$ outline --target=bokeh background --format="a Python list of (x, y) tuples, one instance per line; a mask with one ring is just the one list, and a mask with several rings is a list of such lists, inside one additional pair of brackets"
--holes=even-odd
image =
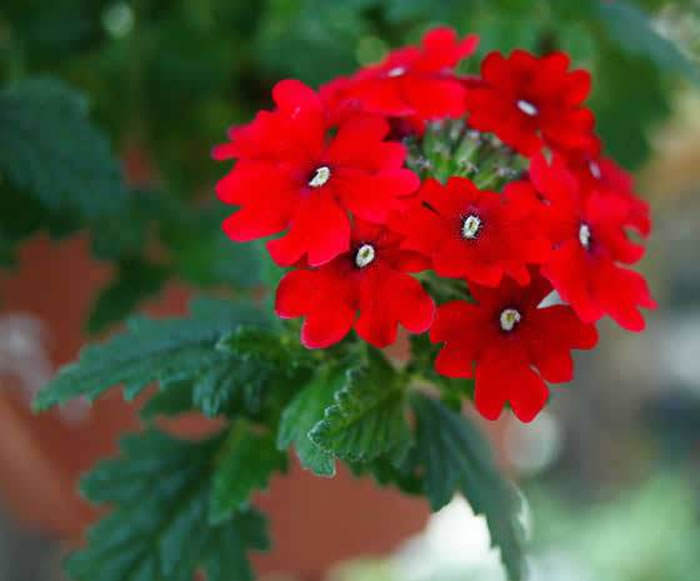
[[(652, 204), (655, 226), (642, 267), (661, 306), (649, 318), (646, 334), (629, 334), (603, 321), (599, 349), (578, 357), (576, 382), (554, 391), (552, 405), (532, 424), (524, 427), (507, 417), (486, 426), (503, 468), (518, 481), (527, 499), (533, 579), (540, 581), (697, 581), (700, 577), (700, 7), (700, 1), (420, 0), (4, 0), (0, 9), (0, 90), (30, 81), (82, 94), (93, 125), (107, 137), (125, 179), (116, 204), (101, 204), (100, 192), (56, 198), (10, 188), (0, 173), (0, 581), (60, 581), (59, 559), (95, 515), (75, 494), (76, 477), (99, 457), (114, 452), (117, 435), (139, 427), (133, 409), (115, 392), (92, 408), (79, 403), (37, 418), (28, 407), (33, 393), (87, 341), (102, 338), (136, 310), (158, 315), (180, 313), (195, 289), (225, 294), (260, 284), (256, 253), (230, 245), (218, 231), (223, 209), (213, 202), (213, 183), (225, 169), (211, 162), (209, 152), (231, 124), (247, 121), (258, 108), (270, 106), (269, 89), (279, 78), (294, 77), (315, 85), (381, 58), (389, 48), (417, 40), (430, 25), (446, 24), (481, 35), (480, 53), (522, 47), (541, 54), (560, 48), (595, 75), (591, 101), (608, 153), (637, 175), (638, 190)], [(271, 515), (274, 550), (254, 560), (263, 579), (309, 581), (500, 581), (503, 577), (483, 523), (459, 500), (431, 518), (426, 504), (343, 473), (331, 481), (316, 479), (296, 468), (256, 500)], [(198, 418), (184, 418), (171, 426), (176, 433), (195, 434), (208, 428)], [(6, 117), (0, 107), (0, 150), (8, 147), (2, 127)], [(46, 125), (39, 140), (56, 138), (58, 130)], [(477, 57), (464, 64), (464, 71), (477, 71)]]

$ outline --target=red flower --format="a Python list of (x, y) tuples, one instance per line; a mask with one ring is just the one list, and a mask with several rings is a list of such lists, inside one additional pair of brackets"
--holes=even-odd
[(415, 173), (402, 168), (405, 152), (401, 144), (382, 141), (389, 130), (387, 123), (377, 118), (354, 118), (341, 125), (334, 138), (328, 138), (324, 111), (318, 96), (301, 82), (289, 80), (278, 83), (272, 93), (278, 108), (273, 112), (262, 111), (251, 124), (230, 131), (231, 142), (217, 147), (212, 154), (217, 159), (238, 158), (233, 170), (217, 184), (217, 194), (222, 201), (241, 207), (224, 222), (224, 229), (234, 241), (246, 241), (288, 230), (285, 236), (267, 243), (270, 254), (279, 265), (287, 266), (297, 263), (306, 255), (309, 264), (316, 266), (329, 261), (349, 248), (350, 236), (349, 211), (366, 220), (382, 223), (401, 199), (417, 189), (419, 182)]
[(539, 58), (521, 50), (515, 50), (507, 59), (500, 53), (490, 53), (483, 62), (481, 69), (483, 84), (467, 89), (468, 122), (473, 127), (480, 130), (493, 132), (505, 142), (526, 155), (531, 155), (541, 149), (544, 144), (560, 150), (578, 149), (593, 152), (599, 145), (593, 134), (594, 118), (591, 111), (581, 106), (590, 90), (590, 74), (582, 70), (567, 72), (569, 57), (562, 53), (555, 53)]
[(576, 175), (584, 191), (590, 192), (595, 190), (604, 195), (614, 197), (627, 208), (626, 215), (623, 222), (625, 226), (633, 227), (642, 235), (646, 237), (651, 233), (651, 222), (649, 204), (635, 195), (632, 177), (609, 158), (597, 156), (591, 156), (581, 152), (578, 156), (568, 156), (570, 168)]
[(393, 51), (379, 64), (364, 68), (350, 78), (336, 79), (321, 89), (321, 93), (331, 109), (341, 116), (357, 110), (395, 117), (413, 117), (421, 121), (444, 117), (459, 117), (463, 115), (465, 90), (460, 82), (455, 79), (453, 69), (458, 62), (473, 53), (478, 43), (478, 37), (472, 34), (460, 41), (452, 28), (440, 27), (431, 30), (424, 35), (421, 48), (410, 46)]
[(353, 326), (361, 338), (380, 348), (395, 342), (398, 322), (414, 334), (426, 331), (432, 322), (435, 308), (433, 301), (418, 281), (407, 273), (426, 269), (426, 262), (419, 255), (399, 249), (399, 237), (380, 227), (357, 220), (353, 229), (351, 249), (328, 264), (312, 270), (302, 269), (288, 272), (281, 281), (276, 296), (276, 312), (281, 318), (305, 317), (301, 335), (302, 343), (309, 348), (327, 347), (343, 339)]
[(504, 275), (511, 276), (521, 284), (528, 284), (530, 277), (527, 265), (542, 262), (547, 256), (550, 246), (544, 230), (534, 217), (539, 208), (535, 197), (516, 191), (502, 194), (480, 190), (466, 178), (453, 177), (444, 186), (434, 180), (427, 180), (419, 193), (419, 197), (404, 214), (392, 218), (392, 227), (406, 236), (403, 246), (429, 256), (438, 275), (449, 277), (465, 277), (471, 281), (487, 286), (497, 286)]
[(469, 286), (477, 304), (455, 301), (440, 306), (431, 330), (431, 341), (444, 344), (436, 359), (435, 367), (438, 372), (449, 377), (473, 378), (475, 362), (475, 405), (479, 412), (488, 419), (496, 419), (508, 401), (519, 420), (530, 422), (544, 406), (548, 397), (548, 389), (545, 382), (558, 383), (569, 381), (573, 376), (573, 364), (570, 349), (591, 349), (597, 343), (597, 333), (594, 326), (582, 323), (568, 306), (560, 305), (537, 308), (551, 290), (551, 285), (540, 277), (535, 277), (529, 287), (520, 287), (511, 281), (506, 281), (497, 289), (486, 289), (475, 285)]
[[(629, 240), (623, 228), (628, 215), (628, 206), (619, 198), (594, 190), (589, 192), (581, 191), (573, 177), (565, 168), (563, 160), (556, 158), (550, 167), (541, 155), (532, 159), (530, 170), (532, 182), (547, 204), (545, 210), (549, 216), (554, 245), (554, 250), (542, 268), (542, 274), (549, 279), (563, 300), (569, 303), (581, 319), (592, 323), (608, 313), (620, 326), (633, 331), (640, 331), (646, 326), (638, 307), (654, 308), (657, 303), (651, 298), (645, 279), (634, 271), (618, 266), (619, 262), (629, 264), (637, 262), (644, 254), (644, 247)], [(574, 187), (562, 187), (564, 183)]]

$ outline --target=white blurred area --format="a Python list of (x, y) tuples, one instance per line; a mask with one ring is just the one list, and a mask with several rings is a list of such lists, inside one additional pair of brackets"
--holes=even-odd
[[(25, 395), (27, 402), (31, 401), (37, 393), (52, 376), (54, 371), (49, 354), (48, 332), (40, 319), (28, 313), (12, 312), (0, 316), (0, 389), (19, 389)], [(83, 400), (75, 400), (60, 410), (63, 418), (68, 421), (79, 421), (85, 417), (88, 407)]]

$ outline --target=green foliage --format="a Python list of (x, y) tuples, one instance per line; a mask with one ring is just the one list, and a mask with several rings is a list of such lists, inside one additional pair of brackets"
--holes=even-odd
[[(593, 97), (592, 104), (600, 124), (600, 132), (606, 146), (607, 152), (628, 167), (635, 167), (648, 156), (650, 151), (649, 134), (649, 125), (664, 118), (670, 111), (668, 94), (663, 89), (659, 71), (643, 58), (631, 56), (617, 50), (611, 49), (605, 54), (605, 60), (600, 63), (598, 88)], [(619, 107), (619, 100), (623, 97), (627, 100), (625, 107)], [(641, 127), (637, 121), (643, 117), (648, 125)], [(619, 74), (622, 69), (634, 74), (627, 76)]]
[(142, 417), (150, 419), (157, 415), (176, 415), (197, 409), (210, 418), (221, 415), (234, 416), (242, 415), (274, 424), (280, 411), (291, 396), (293, 391), (309, 374), (309, 362), (304, 352), (298, 345), (288, 346), (283, 345), (278, 334), (256, 327), (240, 327), (236, 331), (224, 334), (214, 347), (215, 352), (204, 366), (196, 366), (189, 371), (183, 370), (175, 376), (161, 380), (160, 390), (142, 409)]
[(15, 188), (29, 192), (52, 210), (75, 210), (82, 216), (92, 218), (112, 212), (124, 201), (125, 193), (119, 168), (112, 157), (108, 142), (104, 136), (91, 125), (87, 117), (87, 103), (84, 97), (58, 80), (39, 79), (22, 81), (0, 91), (0, 170)]
[(280, 418), (277, 440), (278, 449), (284, 450), (293, 443), (297, 455), (303, 467), (320, 476), (333, 476), (335, 472), (335, 460), (333, 454), (326, 451), (315, 443), (309, 436), (309, 431), (323, 418), (324, 410), (332, 405), (334, 393), (341, 388), (345, 380), (345, 372), (341, 369), (322, 367), (308, 384), (303, 387), (285, 409)]
[(38, 395), (34, 403), (36, 409), (42, 410), (80, 396), (93, 400), (114, 385), (123, 383), (126, 398), (133, 398), (147, 385), (155, 380), (164, 381), (175, 378), (181, 379), (199, 371), (218, 359), (219, 355), (215, 347), (221, 338), (242, 324), (264, 324), (263, 316), (247, 304), (236, 304), (223, 301), (203, 300), (191, 305), (192, 319), (151, 320), (144, 318), (135, 318), (129, 322), (127, 331), (117, 335), (104, 344), (87, 347), (82, 351), (78, 362), (64, 367)]
[(122, 440), (122, 458), (100, 462), (82, 482), (81, 489), (86, 498), (95, 503), (113, 505), (115, 510), (89, 531), (87, 547), (69, 557), (66, 564), (67, 573), (77, 581), (191, 581), (196, 570), (204, 568), (210, 581), (247, 581), (253, 578), (245, 554), (250, 549), (264, 550), (269, 547), (264, 520), (258, 512), (252, 509), (237, 510), (218, 525), (208, 523), (211, 488), (216, 459), (222, 448), (222, 436), (199, 442), (178, 441), (154, 430)]
[(369, 349), (367, 362), (358, 367), (349, 369), (344, 387), (335, 393), (333, 406), (326, 408), (323, 419), (313, 427), (308, 436), (316, 445), (342, 459), (352, 461), (368, 462), (383, 454), (393, 454), (400, 462), (411, 443), (411, 434), (405, 415), (404, 405), (407, 383), (405, 376), (396, 373), (379, 351)]
[(417, 456), (425, 471), (425, 492), (434, 511), (439, 509), (451, 500), (456, 491), (461, 492), (469, 502), (476, 514), (484, 514), (488, 523), (492, 544), (500, 548), (502, 560), (512, 581), (523, 579), (523, 530), (519, 520), (521, 511), (520, 500), (515, 490), (499, 473), (492, 460), (487, 444), (477, 429), (462, 415), (449, 409), (438, 400), (417, 394), (411, 399), (417, 420), (416, 433)]
[(274, 437), (267, 433), (257, 433), (251, 425), (244, 420), (238, 420), (234, 424), (224, 445), (216, 471), (213, 477), (213, 486), (209, 514), (209, 519), (212, 524), (218, 524), (230, 518), (238, 511), (247, 508), (251, 492), (256, 489), (265, 489), (273, 472), (278, 471), (285, 472), (287, 467), (287, 456), (276, 449)]
[(630, 3), (622, 0), (617, 0), (613, 2), (599, 1), (599, 8), (601, 18), (608, 31), (609, 38), (627, 52), (634, 55), (641, 55), (646, 57), (650, 60), (662, 71), (670, 71), (678, 73), (700, 83), (700, 70), (681, 52), (677, 46), (654, 30), (646, 14), (637, 7)]

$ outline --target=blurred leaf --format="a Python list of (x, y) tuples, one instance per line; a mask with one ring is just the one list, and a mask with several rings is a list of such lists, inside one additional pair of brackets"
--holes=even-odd
[(166, 380), (196, 374), (211, 362), (221, 357), (215, 346), (222, 337), (242, 324), (264, 324), (265, 318), (249, 305), (208, 300), (192, 302), (192, 318), (153, 320), (142, 318), (134, 318), (127, 324), (127, 331), (116, 335), (104, 344), (85, 347), (81, 352), (79, 360), (62, 368), (47, 386), (40, 391), (34, 402), (35, 409), (44, 410), (79, 396), (84, 396), (92, 400), (114, 385), (124, 383), (126, 398), (133, 398), (149, 383), (156, 380)]
[(267, 488), (269, 479), (275, 471), (285, 472), (287, 468), (287, 456), (276, 449), (274, 438), (268, 434), (257, 434), (250, 424), (243, 420), (238, 420), (234, 424), (220, 453), (213, 477), (212, 495), (209, 510), (209, 523), (216, 525), (232, 517), (238, 511), (248, 507), (250, 496), (254, 490), (263, 490)]
[(677, 46), (654, 30), (647, 15), (637, 7), (622, 0), (617, 0), (613, 2), (601, 0), (599, 4), (600, 15), (606, 27), (611, 41), (617, 44), (626, 51), (633, 54), (647, 57), (663, 71), (677, 72), (697, 82), (700, 82), (700, 70), (681, 52)]
[(608, 153), (624, 166), (633, 169), (640, 166), (650, 153), (649, 132), (655, 122), (659, 122), (670, 112), (669, 93), (665, 88), (659, 72), (648, 60), (625, 54), (613, 47), (607, 47), (600, 53), (595, 91), (590, 104), (597, 116), (598, 128)]
[(94, 304), (87, 323), (87, 330), (91, 333), (98, 333), (110, 325), (121, 321), (133, 311), (142, 301), (153, 296), (158, 293), (170, 274), (168, 269), (162, 266), (150, 263), (139, 258), (120, 260), (117, 273), (113, 281), (106, 287), (101, 290)]
[(20, 82), (0, 92), (0, 171), (18, 188), (26, 190), (53, 210), (73, 210), (88, 218), (115, 212), (124, 201), (125, 193), (119, 168), (111, 155), (109, 145), (105, 137), (92, 126), (87, 117), (87, 102), (83, 96), (58, 80), (40, 79)]
[(210, 581), (249, 581), (254, 579), (245, 555), (249, 549), (264, 550), (269, 546), (263, 517), (255, 510), (238, 511), (229, 519), (218, 526), (210, 526), (207, 519), (213, 467), (223, 439), (218, 437), (199, 442), (178, 441), (152, 429), (143, 434), (127, 437), (121, 442), (122, 458), (100, 462), (81, 482), (81, 491), (91, 502), (115, 506), (114, 510), (89, 530), (87, 547), (71, 555), (66, 563), (67, 573), (76, 581), (119, 581), (132, 580), (191, 581), (198, 567), (203, 566)]
[(490, 531), (492, 545), (499, 547), (502, 559), (511, 581), (523, 579), (524, 558), (523, 549), (524, 532), (520, 520), (521, 503), (516, 491), (499, 473), (491, 457), (488, 445), (479, 431), (462, 415), (449, 409), (438, 400), (416, 393), (411, 401), (416, 415), (416, 440), (418, 457), (425, 469), (425, 491), (434, 510), (438, 510), (449, 502), (457, 490), (463, 494), (476, 514), (484, 514)]
[(411, 443), (411, 432), (406, 420), (404, 407), (405, 399), (406, 379), (395, 372), (378, 350), (370, 349), (366, 363), (348, 370), (345, 385), (334, 394), (334, 404), (326, 409), (322, 420), (315, 425), (309, 433), (309, 438), (318, 446), (344, 460), (366, 462), (391, 452), (398, 460), (402, 459)]

